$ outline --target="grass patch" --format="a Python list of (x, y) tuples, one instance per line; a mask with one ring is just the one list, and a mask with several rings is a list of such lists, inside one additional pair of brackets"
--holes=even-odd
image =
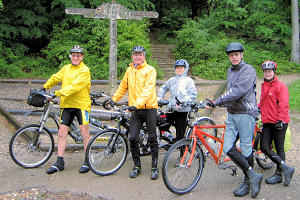
[(295, 111), (299, 113), (300, 113), (300, 80), (296, 81), (290, 84), (288, 88), (289, 88), (289, 93), (290, 97), (289, 98), (289, 102), (291, 110)]

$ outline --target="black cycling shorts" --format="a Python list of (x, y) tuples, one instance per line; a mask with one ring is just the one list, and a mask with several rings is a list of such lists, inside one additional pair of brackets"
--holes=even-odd
[(69, 127), (70, 127), (71, 124), (75, 116), (76, 116), (77, 119), (79, 123), (79, 125), (88, 125), (89, 123), (89, 113), (88, 111), (76, 108), (64, 108), (61, 110), (60, 121), (61, 119), (61, 124), (65, 125)]

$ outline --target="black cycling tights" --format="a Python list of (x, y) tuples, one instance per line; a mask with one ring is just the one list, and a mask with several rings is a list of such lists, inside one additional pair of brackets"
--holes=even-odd
[[(274, 162), (279, 166), (282, 160), (285, 161), (284, 143), (286, 131), (288, 124), (284, 124), (283, 129), (279, 131), (274, 128), (275, 124), (271, 123), (266, 123), (264, 124), (263, 125), (263, 131), (261, 135), (261, 138), (260, 143), (262, 152), (265, 154)], [(274, 139), (275, 147), (277, 153), (276, 153), (270, 148)]]

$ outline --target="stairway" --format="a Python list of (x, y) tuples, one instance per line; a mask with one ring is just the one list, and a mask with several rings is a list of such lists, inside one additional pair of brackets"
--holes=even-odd
[(175, 75), (175, 70), (174, 66), (175, 60), (172, 56), (172, 49), (174, 49), (176, 47), (173, 45), (162, 44), (160, 43), (152, 37), (150, 35), (151, 40), (152, 60), (156, 61), (158, 63), (158, 67), (164, 72), (163, 79), (168, 79), (173, 76)]

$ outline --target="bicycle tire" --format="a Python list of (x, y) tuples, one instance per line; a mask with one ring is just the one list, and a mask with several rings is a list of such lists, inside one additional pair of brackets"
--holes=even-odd
[[(168, 189), (172, 192), (176, 194), (185, 194), (192, 190), (197, 184), (201, 177), (203, 170), (205, 162), (205, 158), (202, 151), (201, 147), (197, 142), (194, 158), (192, 162), (190, 167), (187, 166), (187, 162), (191, 156), (192, 148), (193, 143), (191, 139), (182, 139), (173, 144), (167, 152), (164, 158), (162, 168), (162, 175), (164, 183)], [(185, 149), (187, 146), (188, 150), (183, 164), (180, 164), (181, 155), (182, 150), (180, 149)], [(190, 179), (188, 180), (182, 180), (184, 179)], [(182, 184), (186, 184), (182, 186)]]
[(33, 136), (35, 136), (41, 125), (35, 124), (31, 124), (20, 128), (20, 129), (15, 132), (10, 141), (9, 145), (9, 149), (10, 155), (14, 162), (18, 165), (25, 168), (35, 168), (40, 166), (47, 162), (51, 156), (53, 152), (54, 148), (54, 141), (53, 137), (50, 132), (47, 128), (43, 127), (42, 131), (40, 134), (39, 139), (37, 143), (37, 146), (33, 146)]
[(87, 161), (91, 171), (98, 175), (105, 176), (110, 175), (118, 171), (122, 166), (125, 162), (127, 157), (128, 151), (128, 143), (126, 138), (122, 134), (118, 134), (118, 138), (113, 150), (112, 149), (112, 143), (113, 139), (117, 136), (117, 130), (109, 130), (107, 129), (96, 134), (90, 141), (87, 147), (86, 154)]
[[(194, 122), (194, 125), (200, 126), (201, 125), (216, 125), (216, 123), (211, 118), (207, 117), (199, 117), (201, 118), (197, 118)], [(205, 136), (204, 137), (205, 139), (208, 144), (212, 147), (216, 154), (220, 153), (218, 151), (218, 150), (221, 143), (217, 143), (217, 141)], [(217, 138), (218, 136), (218, 129), (216, 128), (211, 128), (209, 129), (200, 129), (203, 131)], [(191, 127), (188, 131), (186, 138), (188, 138), (192, 132), (192, 128)], [(209, 150), (205, 150), (205, 155), (210, 155), (208, 151)], [(199, 139), (198, 141), (200, 143), (201, 143)]]
[[(193, 124), (196, 125), (215, 125), (217, 124), (213, 121), (214, 120), (208, 117), (200, 117), (195, 120)], [(218, 133), (218, 130), (215, 128), (211, 129), (204, 129), (206, 133), (207, 132), (211, 132), (210, 134), (216, 137), (217, 137)], [(186, 138), (187, 138), (191, 135), (192, 131), (192, 128), (188, 129), (188, 130), (186, 134)]]
[[(255, 137), (253, 148), (255, 155), (255, 159), (257, 163), (261, 168), (265, 170), (267, 169), (271, 169), (274, 165), (275, 164), (270, 158), (260, 151), (260, 132), (258, 132)], [(255, 152), (260, 152), (258, 153)]]

